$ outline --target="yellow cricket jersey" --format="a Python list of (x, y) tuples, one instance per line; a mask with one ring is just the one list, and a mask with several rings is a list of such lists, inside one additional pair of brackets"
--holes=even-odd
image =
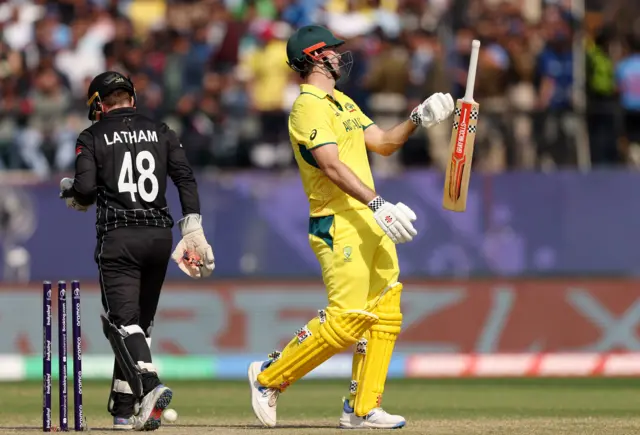
[(364, 138), (364, 130), (373, 124), (372, 120), (364, 114), (354, 102), (342, 92), (334, 90), (333, 97), (315, 86), (303, 84), (299, 95), (293, 105), (288, 124), (291, 142), (299, 169), (304, 190), (308, 197), (310, 205), (310, 217), (325, 216), (353, 209), (366, 209), (367, 206), (345, 193), (330, 180), (319, 168), (310, 150), (314, 148), (330, 144), (337, 144), (340, 160), (350, 168), (366, 186), (375, 189)]

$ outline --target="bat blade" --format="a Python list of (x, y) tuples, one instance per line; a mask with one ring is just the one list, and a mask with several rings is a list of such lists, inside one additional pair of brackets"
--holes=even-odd
[(466, 91), (463, 99), (457, 100), (454, 116), (450, 146), (451, 159), (446, 171), (443, 194), (443, 208), (455, 212), (462, 212), (466, 210), (476, 132), (479, 114), (479, 105), (473, 98), (474, 89), (480, 43), (477, 39), (472, 44)]
[(446, 170), (443, 198), (443, 208), (455, 212), (465, 212), (470, 180), (472, 160), (479, 113), (479, 104), (475, 102), (469, 102), (462, 100), (458, 100), (456, 105), (450, 145), (451, 158)]

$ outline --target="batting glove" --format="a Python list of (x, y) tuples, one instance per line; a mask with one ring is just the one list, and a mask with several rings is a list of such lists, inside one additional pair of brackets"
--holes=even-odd
[(417, 235), (417, 231), (412, 224), (417, 218), (416, 214), (407, 206), (402, 203), (398, 203), (394, 205), (377, 196), (368, 205), (370, 209), (374, 212), (374, 217), (377, 223), (391, 240), (396, 244), (405, 243), (411, 241)]
[(69, 195), (74, 183), (74, 178), (63, 178), (60, 182), (60, 198), (64, 199), (68, 208), (71, 208), (77, 211), (86, 212), (89, 208), (89, 206), (84, 206), (78, 203), (72, 195)]
[(452, 97), (449, 93), (445, 94), (441, 93), (435, 93), (418, 106), (414, 108), (410, 116), (411, 121), (415, 124), (427, 128), (439, 123), (448, 118), (452, 113), (455, 107), (455, 105)]
[(189, 214), (179, 221), (178, 225), (181, 231), (182, 238), (176, 247), (172, 255), (172, 259), (176, 262), (181, 270), (192, 278), (197, 279), (210, 276), (215, 267), (212, 247), (207, 243), (201, 223), (201, 216), (197, 214)]

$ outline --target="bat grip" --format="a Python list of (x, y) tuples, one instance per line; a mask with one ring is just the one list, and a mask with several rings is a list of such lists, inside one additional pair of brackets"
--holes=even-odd
[(481, 44), (479, 40), (473, 40), (472, 44), (470, 60), (465, 93), (463, 100), (466, 102), (474, 102), (473, 98), (477, 68), (478, 58), (480, 46)]

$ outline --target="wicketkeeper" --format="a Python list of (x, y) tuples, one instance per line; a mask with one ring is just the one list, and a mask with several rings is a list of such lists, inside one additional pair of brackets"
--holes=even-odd
[[(94, 123), (79, 135), (76, 146), (75, 178), (65, 178), (60, 182), (61, 196), (70, 208), (84, 213), (95, 201), (97, 238), (95, 254), (105, 316), (101, 316), (105, 334), (115, 354), (115, 368), (108, 408), (114, 419), (114, 429), (156, 430), (161, 424), (161, 414), (172, 398), (172, 391), (161, 383), (150, 350), (152, 328), (169, 260), (173, 258), (184, 272), (195, 279), (210, 275), (215, 267), (212, 247), (207, 242), (201, 225), (200, 206), (196, 180), (177, 135), (165, 123), (159, 123), (136, 112), (136, 95), (134, 86), (130, 79), (115, 71), (108, 71), (95, 77), (89, 87), (87, 98), (89, 117)], [(172, 254), (172, 228), (174, 222), (168, 208), (165, 195), (168, 176), (172, 179), (179, 192), (183, 218), (178, 222), (183, 237)]]
[(310, 204), (309, 242), (321, 266), (329, 304), (295, 334), (283, 351), (272, 354), (268, 361), (251, 363), (248, 374), (252, 389), (252, 407), (257, 417), (266, 427), (276, 426), (277, 397), (288, 387), (332, 356), (354, 345), (353, 367), (348, 399), (344, 400), (340, 426), (344, 428), (397, 428), (406, 425), (403, 416), (389, 414), (381, 408), (381, 400), (394, 345), (401, 330), (402, 316), (400, 302), (402, 287), (395, 244), (409, 242), (418, 234), (412, 223), (416, 218), (415, 213), (405, 204), (388, 202), (376, 193), (366, 150), (387, 156), (399, 149), (418, 126), (429, 127), (447, 119), (455, 108), (450, 94), (435, 93), (414, 109), (406, 121), (389, 130), (383, 130), (373, 123), (347, 95), (335, 89), (336, 82), (349, 74), (352, 63), (350, 51), (338, 52), (338, 47), (345, 43), (323, 27), (313, 25), (299, 28), (287, 42), (288, 65), (305, 80), (289, 116), (289, 133), (304, 188)]

